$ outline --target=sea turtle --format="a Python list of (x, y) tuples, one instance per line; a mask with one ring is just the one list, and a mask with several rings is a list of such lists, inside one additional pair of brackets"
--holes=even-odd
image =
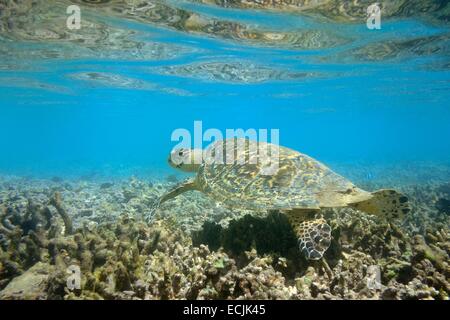
[[(194, 190), (201, 191), (212, 199), (230, 208), (277, 210), (286, 215), (299, 239), (300, 250), (304, 252), (308, 259), (317, 260), (321, 258), (331, 243), (331, 228), (320, 213), (321, 208), (350, 207), (368, 213), (391, 219), (399, 219), (410, 210), (407, 197), (396, 191), (385, 189), (373, 192), (367, 192), (355, 186), (352, 182), (337, 174), (320, 162), (304, 154), (288, 148), (268, 143), (252, 143), (249, 139), (236, 138), (213, 142), (205, 151), (198, 149), (174, 149), (168, 159), (169, 165), (187, 172), (197, 172), (196, 177), (185, 181), (156, 200), (151, 211), (151, 216), (162, 203), (184, 192)], [(266, 170), (268, 161), (262, 161), (262, 154), (269, 154), (268, 149), (272, 160), (270, 165), (274, 170)]]

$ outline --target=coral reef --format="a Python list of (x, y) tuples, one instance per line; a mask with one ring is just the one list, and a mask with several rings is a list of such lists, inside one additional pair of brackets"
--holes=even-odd
[[(198, 195), (187, 195), (166, 204), (150, 225), (143, 218), (153, 199), (170, 187), (172, 182), (147, 181), (134, 178), (128, 180), (98, 181), (52, 179), (54, 180), (0, 179), (0, 299), (448, 299), (450, 291), (450, 268), (449, 264), (450, 242), (448, 214), (442, 212), (437, 204), (448, 196), (448, 188), (443, 184), (407, 187), (403, 190), (412, 198), (412, 213), (401, 226), (348, 208), (326, 210), (323, 214), (332, 227), (332, 244), (321, 261), (307, 261), (299, 251), (295, 235), (285, 216), (277, 212), (249, 214), (248, 210), (228, 212)], [(68, 287), (69, 270), (75, 267), (80, 271), (79, 287)]]

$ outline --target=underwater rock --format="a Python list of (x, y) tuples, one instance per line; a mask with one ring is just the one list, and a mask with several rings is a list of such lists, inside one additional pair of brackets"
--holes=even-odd
[(130, 200), (139, 196), (137, 192), (133, 190), (129, 189), (124, 189), (123, 192), (123, 196), (125, 200), (125, 202), (129, 202)]
[(202, 244), (208, 245), (209, 248), (214, 251), (218, 250), (222, 245), (222, 235), (223, 229), (220, 225), (210, 221), (206, 221), (203, 225), (201, 230), (193, 232), (192, 236), (193, 246), (199, 246)]
[(100, 185), (100, 189), (106, 189), (111, 188), (114, 184), (115, 183), (105, 182), (107, 183), (103, 183)]
[(23, 274), (13, 279), (0, 293), (0, 300), (44, 300), (49, 296), (47, 291), (49, 284), (50, 275), (55, 271), (54, 267), (46, 263), (38, 262)]
[(450, 197), (450, 183), (446, 183), (441, 185), (437, 188), (437, 191), (444, 194), (445, 196)]
[(72, 234), (73, 230), (71, 217), (69, 216), (64, 207), (62, 202), (61, 195), (59, 192), (55, 192), (54, 196), (53, 197), (50, 201), (49, 203), (55, 207), (59, 215), (60, 215), (64, 222), (66, 235), (68, 235)]
[(422, 261), (423, 259), (427, 259), (433, 263), (437, 267), (441, 269), (445, 269), (444, 266), (449, 259), (448, 254), (444, 251), (435, 246), (429, 246), (426, 242), (423, 236), (419, 235), (413, 236), (413, 255), (412, 259), (416, 262)]
[(436, 203), (436, 208), (443, 214), (448, 215), (446, 216), (450, 215), (450, 200), (442, 198), (440, 198)]
[(173, 175), (169, 175), (166, 177), (166, 181), (170, 183), (177, 183), (178, 181), (178, 177), (176, 175), (172, 174)]
[(224, 229), (218, 224), (211, 222), (205, 222), (201, 230), (194, 232), (192, 236), (194, 245), (205, 244), (209, 246), (212, 250), (222, 247), (228, 252), (237, 256), (254, 248), (259, 254), (274, 253), (284, 256), (293, 251), (292, 249), (298, 250), (297, 238), (293, 230), (286, 217), (278, 212), (271, 213), (265, 218), (254, 217), (250, 215), (246, 215), (242, 218), (238, 220), (232, 220), (229, 224), (228, 228)]

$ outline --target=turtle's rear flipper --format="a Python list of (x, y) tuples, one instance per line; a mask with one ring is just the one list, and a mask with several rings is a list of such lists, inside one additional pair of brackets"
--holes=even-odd
[(331, 228), (324, 219), (318, 219), (314, 220), (310, 220), (302, 222), (298, 227), (297, 233), (299, 237), (299, 246), (301, 251), (304, 252), (306, 257), (311, 260), (318, 260), (322, 258), (325, 251), (329, 248), (331, 241)]
[(400, 220), (410, 211), (410, 207), (408, 202), (408, 198), (404, 195), (394, 190), (382, 189), (372, 193), (373, 197), (370, 199), (357, 203), (351, 204), (350, 206), (358, 210), (366, 212), (375, 215), (383, 217), (391, 221), (394, 220)]
[(331, 242), (331, 228), (323, 218), (306, 220), (303, 221), (301, 215), (287, 214), (290, 222), (295, 232), (299, 239), (299, 248), (305, 255), (307, 259), (314, 260), (320, 260), (325, 252), (329, 247)]

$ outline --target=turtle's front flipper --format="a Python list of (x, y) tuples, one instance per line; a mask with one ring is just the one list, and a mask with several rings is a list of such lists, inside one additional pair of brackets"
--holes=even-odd
[(196, 185), (195, 179), (188, 179), (166, 193), (159, 197), (154, 201), (150, 207), (150, 211), (148, 215), (147, 216), (147, 221), (151, 221), (156, 211), (160, 206), (163, 203), (181, 194), (182, 193), (193, 190), (198, 190), (197, 186)]
[(297, 211), (285, 212), (295, 232), (299, 239), (299, 243), (300, 251), (304, 252), (307, 259), (314, 260), (320, 260), (325, 252), (329, 247), (331, 242), (331, 228), (323, 218), (313, 219), (308, 219), (307, 215), (301, 214)]

